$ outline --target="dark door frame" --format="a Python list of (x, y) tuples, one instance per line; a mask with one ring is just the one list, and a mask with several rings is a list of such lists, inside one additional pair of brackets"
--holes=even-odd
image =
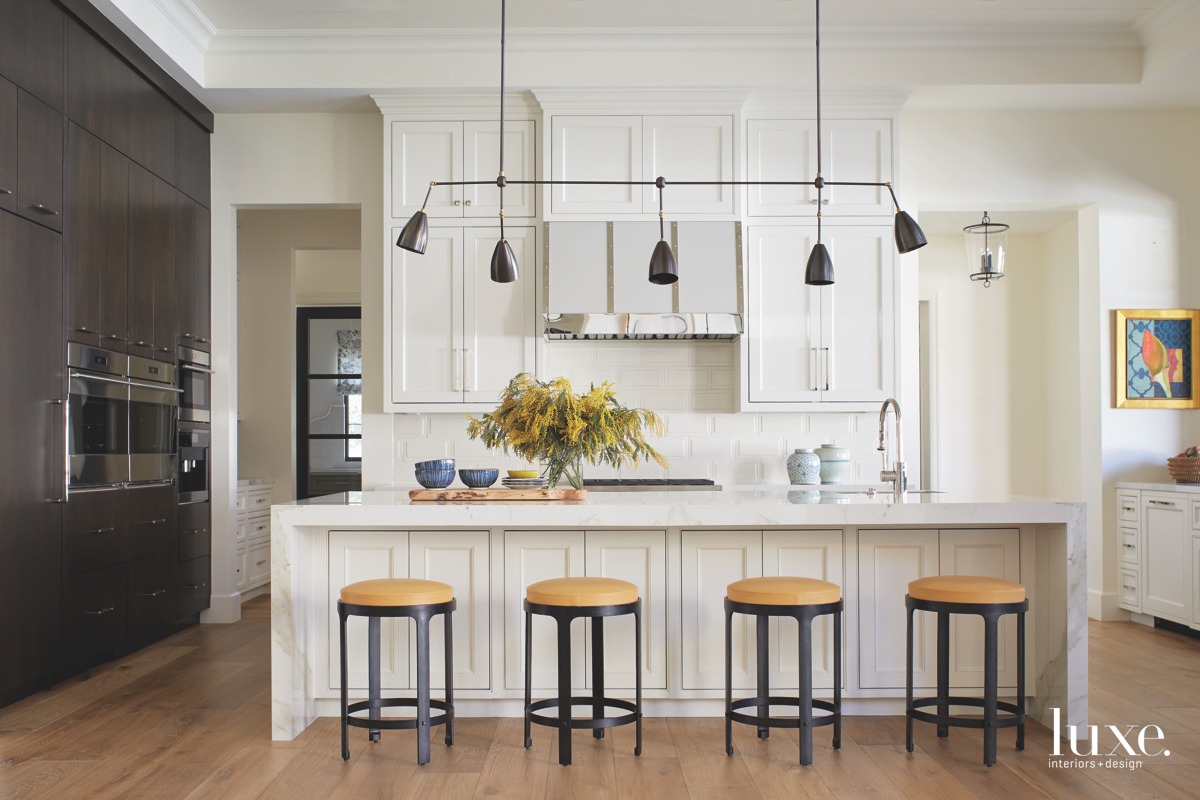
[(361, 439), (361, 435), (313, 434), (309, 432), (309, 382), (311, 378), (334, 379), (362, 379), (362, 374), (309, 374), (309, 321), (316, 319), (361, 319), (361, 306), (324, 306), (320, 307), (296, 307), (296, 348), (297, 356), (296, 369), (297, 405), (296, 430), (297, 456), (296, 461), (296, 487), (297, 499), (309, 498), (309, 441), (315, 439)]

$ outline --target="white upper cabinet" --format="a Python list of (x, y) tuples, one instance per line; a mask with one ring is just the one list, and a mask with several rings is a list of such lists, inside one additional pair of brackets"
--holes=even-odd
[[(392, 120), (390, 126), (391, 218), (404, 221), (420, 208), (431, 181), (489, 181), (489, 186), (438, 186), (433, 188), (425, 209), (430, 218), (496, 218), (500, 207), (500, 189), (494, 185), (499, 165), (499, 121), (422, 121)], [(505, 123), (505, 173), (508, 180), (532, 180), (535, 176), (535, 123), (529, 120), (510, 120)], [(535, 216), (535, 192), (533, 186), (513, 186), (504, 190), (505, 218), (526, 218)]]
[[(827, 180), (853, 182), (887, 182), (892, 180), (892, 124), (890, 119), (826, 119), (822, 126), (823, 177)], [(817, 135), (815, 119), (754, 119), (747, 122), (748, 181), (813, 181), (817, 173)], [(813, 214), (817, 202), (817, 191), (811, 186), (768, 186), (748, 186), (748, 216), (792, 216)], [(824, 189), (824, 213), (835, 216), (888, 216), (894, 211), (886, 187), (851, 187), (833, 186)]]
[(896, 360), (896, 291), (890, 226), (881, 225), (824, 224), (822, 237), (834, 261), (835, 285), (815, 288), (804, 284), (806, 260), (816, 240), (816, 222), (802, 225), (756, 226), (749, 228), (745, 350), (744, 403), (753, 409), (756, 404), (787, 404), (821, 402), (877, 403), (894, 393)]
[[(490, 259), (499, 236), (499, 227), (456, 228), (430, 228), (427, 253), (420, 256), (393, 247), (385, 318), (391, 321), (387, 358), (390, 392), (388, 397), (391, 411), (490, 410), (501, 390), (516, 373), (535, 371), (535, 230), (531, 227), (506, 226), (505, 233), (520, 266), (521, 276), (517, 282), (502, 284), (490, 281)], [(391, 231), (393, 241), (400, 229)]]
[[(551, 117), (550, 171), (552, 180), (653, 182), (660, 175), (668, 182), (663, 196), (665, 213), (727, 215), (735, 213), (734, 186), (671, 186), (672, 181), (721, 181), (734, 179), (734, 115), (676, 115), (654, 116), (557, 114)], [(629, 214), (658, 214), (658, 190), (652, 186), (600, 185), (562, 186), (551, 187), (551, 212), (555, 214), (616, 215)]]

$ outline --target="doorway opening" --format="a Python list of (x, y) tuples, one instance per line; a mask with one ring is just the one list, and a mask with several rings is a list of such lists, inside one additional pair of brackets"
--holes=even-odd
[(296, 481), (298, 499), (361, 490), (362, 436), (362, 383), (361, 306), (301, 307), (296, 309), (296, 396), (297, 400)]

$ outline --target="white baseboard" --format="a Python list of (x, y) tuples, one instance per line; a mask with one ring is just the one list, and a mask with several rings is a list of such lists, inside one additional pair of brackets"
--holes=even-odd
[(1119, 599), (1116, 592), (1104, 592), (1088, 588), (1088, 618), (1105, 621), (1124, 620), (1128, 618), (1128, 613), (1119, 607)]
[(271, 585), (269, 582), (265, 584), (241, 593), (241, 604), (260, 596), (270, 594)]
[(241, 609), (242, 595), (236, 591), (228, 595), (212, 595), (210, 608), (202, 612), (200, 620), (202, 624), (215, 623), (232, 623), (241, 620)]

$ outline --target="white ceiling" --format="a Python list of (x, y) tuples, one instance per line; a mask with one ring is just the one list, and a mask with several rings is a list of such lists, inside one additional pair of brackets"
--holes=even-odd
[[(1200, 0), (826, 0), (822, 8), (822, 82), (826, 92), (890, 91), (908, 97), (907, 108), (1200, 108)], [(494, 91), (498, 82), (499, 2), (490, 0), (90, 0), (216, 111), (372, 109), (368, 95), (419, 91)], [(518, 88), (709, 87), (812, 91), (813, 0), (508, 0), (509, 87)]]

